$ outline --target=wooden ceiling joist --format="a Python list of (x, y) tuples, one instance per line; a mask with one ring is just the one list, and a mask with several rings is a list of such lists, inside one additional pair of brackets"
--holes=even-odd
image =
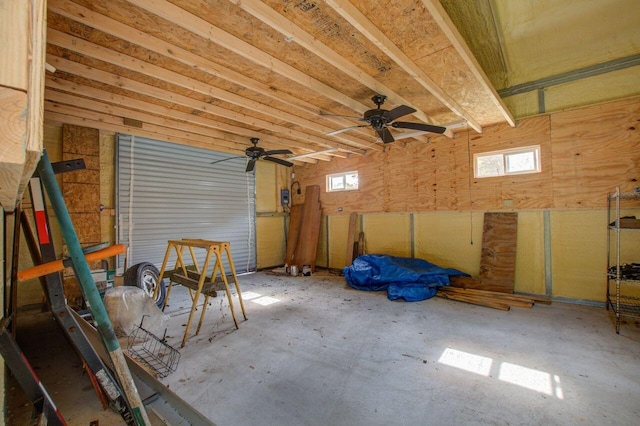
[(438, 24), (460, 56), (462, 58), (483, 88), (488, 93), (490, 98), (501, 113), (510, 126), (515, 127), (515, 120), (504, 104), (502, 100), (484, 72), (446, 12), (438, 0), (421, 0), (433, 18)]
[[(79, 53), (83, 55), (122, 67), (131, 71), (149, 74), (160, 80), (179, 86), (186, 89), (230, 103), (251, 111), (271, 116), (275, 119), (287, 121), (312, 130), (322, 132), (323, 128), (315, 123), (285, 112), (268, 108), (262, 104), (185, 76), (152, 64), (144, 62), (132, 57), (115, 52), (103, 47), (52, 29), (49, 33), (49, 43)], [(308, 140), (318, 143), (327, 143), (324, 139), (311, 135), (307, 135)]]
[(184, 135), (175, 136), (169, 134), (162, 129), (156, 128), (159, 132), (152, 131), (124, 125), (121, 120), (109, 119), (94, 114), (90, 114), (83, 110), (77, 109), (67, 109), (69, 114), (62, 113), (51, 109), (45, 108), (45, 122), (52, 123), (69, 124), (100, 129), (108, 132), (129, 134), (191, 146), (212, 150), (220, 151), (240, 155), (244, 155), (244, 149), (241, 150), (225, 147), (226, 143), (222, 141), (214, 143), (210, 140), (203, 140), (199, 138), (185, 138)]
[[(247, 128), (219, 122), (200, 115), (180, 111), (152, 103), (112, 93), (108, 91), (55, 78), (48, 78), (47, 83), (48, 88), (64, 91), (87, 97), (102, 102), (106, 105), (113, 104), (124, 108), (123, 116), (135, 116), (137, 111), (143, 111), (169, 118), (173, 118), (204, 127), (211, 131), (229, 132), (231, 134), (242, 135), (244, 142), (248, 144), (249, 138), (256, 137), (257, 132)], [(283, 148), (296, 148), (304, 152), (309, 150), (309, 144), (290, 139), (260, 133), (260, 138), (274, 147)]]
[(325, 3), (331, 7), (344, 18), (388, 56), (392, 59), (426, 89), (445, 105), (462, 118), (475, 130), (481, 134), (482, 128), (479, 123), (453, 99), (447, 94), (412, 60), (399, 48), (365, 16), (354, 6), (349, 2), (333, 0), (325, 0)]
[[(320, 110), (307, 102), (296, 98), (284, 92), (237, 73), (232, 72), (224, 67), (211, 61), (165, 41), (124, 24), (67, 0), (51, 0), (49, 4), (49, 10), (90, 27), (130, 42), (184, 64), (254, 91), (261, 95), (283, 104), (291, 110), (319, 117)], [(322, 133), (326, 133), (333, 130), (329, 127), (315, 124), (308, 125), (313, 122), (301, 119), (299, 123)], [(369, 142), (347, 135), (336, 139), (356, 146), (369, 143)], [(347, 121), (333, 118), (332, 121), (339, 125), (348, 126)], [(287, 120), (295, 115), (287, 117), (283, 111), (281, 116), (275, 115), (279, 120)], [(264, 108), (260, 108), (262, 113)]]
[(267, 68), (317, 92), (355, 111), (363, 112), (369, 109), (369, 107), (347, 96), (328, 85), (310, 76), (279, 59), (255, 47), (241, 39), (213, 25), (201, 18), (165, 0), (127, 0), (131, 3), (170, 22), (174, 22), (185, 29), (209, 41), (219, 45), (244, 58), (252, 61), (259, 65)]
[(412, 104), (410, 100), (404, 98), (393, 90), (363, 71), (344, 57), (331, 49), (316, 38), (288, 20), (277, 12), (258, 0), (229, 0), (229, 1), (275, 29), (294, 42), (299, 44), (341, 71), (353, 77), (377, 93), (383, 93), (393, 103), (397, 105), (408, 105), (417, 110), (412, 114), (427, 123), (437, 124), (424, 112)]
[[(66, 118), (78, 113), (76, 123), (102, 123), (110, 129), (121, 129), (166, 136), (184, 143), (187, 135), (199, 135), (198, 144), (225, 149), (237, 149), (221, 142), (249, 146), (249, 137), (260, 137), (266, 149), (289, 148), (302, 164), (385, 149), (371, 127), (352, 127), (362, 121), (362, 113), (374, 108), (370, 100), (376, 92), (388, 98), (387, 110), (403, 104), (417, 109), (410, 120), (447, 126), (444, 136), (453, 137), (452, 123), (465, 122), (465, 127), (480, 131), (484, 126), (513, 121), (440, 6), (429, 0), (399, 0), (385, 3), (383, 15), (375, 2), (325, 0), (321, 2), (281, 2), (277, 0), (223, 0), (202, 2), (198, 0), (48, 0), (48, 62), (51, 67), (46, 84), (50, 92), (47, 113)], [(432, 134), (393, 128), (392, 135), (403, 144), (438, 139)], [(138, 126), (125, 126), (123, 118), (137, 121)], [(174, 127), (175, 133), (163, 130)]]
[[(144, 48), (221, 78), (242, 87), (246, 87), (265, 97), (281, 103), (291, 108), (295, 111), (312, 115), (333, 123), (338, 126), (347, 127), (350, 123), (345, 120), (333, 117), (320, 116), (321, 110), (312, 104), (247, 76), (227, 69), (224, 65), (217, 63), (210, 58), (204, 58), (178, 46), (127, 25), (68, 0), (49, 0), (48, 5), (50, 11), (105, 33), (136, 44)], [(338, 140), (352, 142), (356, 145), (368, 142), (344, 134)], [(326, 133), (332, 130), (327, 127), (321, 131)]]
[(159, 99), (211, 114), (219, 116), (255, 127), (267, 129), (292, 139), (305, 140), (307, 144), (314, 143), (318, 146), (325, 148), (337, 147), (358, 154), (363, 151), (335, 143), (333, 147), (327, 140), (318, 138), (318, 142), (314, 141), (310, 135), (288, 128), (276, 125), (266, 121), (219, 107), (209, 103), (203, 102), (147, 84), (128, 79), (78, 63), (54, 56), (48, 55), (46, 60), (61, 71), (82, 75), (89, 79), (135, 92), (147, 96)]

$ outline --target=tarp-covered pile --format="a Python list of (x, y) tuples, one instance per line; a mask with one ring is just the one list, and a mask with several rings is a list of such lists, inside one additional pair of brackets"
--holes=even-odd
[(390, 300), (403, 299), (407, 301), (419, 301), (434, 297), (439, 286), (449, 285), (449, 276), (469, 276), (468, 274), (452, 268), (443, 268), (422, 259), (405, 258), (386, 255), (367, 254), (356, 258), (351, 266), (345, 267), (343, 271), (348, 285), (359, 290), (376, 291), (387, 290), (387, 295)]

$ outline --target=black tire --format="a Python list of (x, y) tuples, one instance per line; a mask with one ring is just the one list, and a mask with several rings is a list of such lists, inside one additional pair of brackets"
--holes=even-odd
[[(131, 286), (136, 286), (144, 290), (149, 296), (153, 298), (156, 286), (158, 285), (159, 270), (151, 263), (147, 262), (143, 262), (129, 267), (124, 275), (124, 285)], [(161, 309), (166, 296), (166, 280), (162, 280), (157, 296), (155, 299), (156, 305)]]

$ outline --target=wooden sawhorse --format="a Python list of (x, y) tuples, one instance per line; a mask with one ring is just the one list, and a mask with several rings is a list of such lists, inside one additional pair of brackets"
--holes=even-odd
[[(233, 280), (237, 293), (243, 316), (247, 319), (237, 276), (231, 255), (229, 242), (212, 241), (200, 239), (183, 239), (179, 240), (169, 240), (159, 277), (159, 282), (166, 277), (170, 281), (163, 307), (166, 307), (171, 291), (174, 282), (185, 286), (196, 292), (192, 297), (193, 301), (181, 347), (184, 347), (188, 336), (192, 320), (200, 295), (205, 294), (204, 304), (195, 335), (199, 333), (205, 314), (210, 297), (215, 297), (217, 290), (224, 290), (227, 295), (232, 316), (236, 329), (238, 328), (238, 323), (236, 318), (231, 294), (229, 286), (229, 279)], [(200, 268), (194, 252), (195, 248), (206, 249), (206, 257)], [(186, 246), (189, 250), (195, 271), (188, 269), (184, 259), (184, 250)], [(177, 258), (175, 266), (172, 270), (167, 270), (167, 263), (172, 251), (176, 252)], [(230, 269), (231, 275), (227, 276), (223, 267), (222, 258), (223, 253), (226, 254)], [(206, 275), (213, 257), (215, 257), (212, 273), (210, 277)], [(216, 278), (219, 271), (220, 277)]]

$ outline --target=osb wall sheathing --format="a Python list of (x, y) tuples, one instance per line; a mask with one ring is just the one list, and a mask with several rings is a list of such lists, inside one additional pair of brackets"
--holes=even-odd
[[(479, 270), (483, 211), (514, 211), (519, 212), (515, 291), (545, 294), (545, 235), (544, 212), (551, 210), (549, 247), (551, 251), (552, 295), (603, 302), (605, 294), (606, 246), (606, 196), (619, 185), (623, 192), (631, 192), (640, 179), (640, 97), (521, 119), (516, 128), (497, 126), (486, 129), (482, 135), (462, 133), (452, 140), (434, 135), (429, 143), (396, 143), (386, 147), (386, 152), (294, 168), (302, 186), (317, 184), (324, 188), (326, 174), (358, 170), (360, 190), (352, 192), (320, 193), (323, 212), (334, 225), (328, 236), (330, 253), (344, 252), (342, 237), (333, 237), (347, 231), (348, 214), (355, 211), (362, 215), (363, 223), (380, 223), (365, 233), (368, 252), (408, 255), (407, 243), (412, 239), (406, 218), (413, 212), (414, 228), (413, 241), (414, 255), (444, 266), (455, 267), (476, 276)], [(519, 147), (540, 144), (542, 172), (538, 174), (482, 179), (469, 178), (469, 163), (474, 153)], [(633, 240), (627, 252), (637, 253), (640, 241)], [(331, 260), (331, 267), (340, 267), (341, 254)], [(640, 207), (629, 211), (640, 217)], [(346, 218), (341, 221), (334, 219), (342, 215)]]
[[(104, 205), (103, 213), (97, 213), (101, 216), (97, 226), (98, 233), (97, 242), (107, 242), (112, 245), (115, 241), (114, 222), (114, 188), (115, 182), (114, 157), (115, 147), (113, 134), (100, 134), (99, 143), (99, 167), (101, 171), (99, 179), (99, 198), (97, 210), (100, 204)], [(51, 162), (63, 161), (62, 144), (62, 126), (44, 125), (44, 145)], [(18, 295), (18, 306), (23, 306), (41, 303), (43, 296), (39, 281), (35, 279), (20, 284)], [(49, 203), (48, 205), (49, 219), (56, 252), (60, 256), (63, 252), (63, 240), (57, 220)], [(20, 270), (33, 266), (24, 238), (22, 238), (20, 252)], [(26, 190), (23, 205), (28, 219), (33, 222), (33, 214), (29, 197)], [(58, 184), (63, 187), (63, 175), (57, 175)], [(78, 154), (70, 157), (75, 158), (84, 157), (86, 162), (86, 156)], [(78, 172), (69, 172), (68, 176)], [(31, 228), (35, 229), (33, 223)]]

